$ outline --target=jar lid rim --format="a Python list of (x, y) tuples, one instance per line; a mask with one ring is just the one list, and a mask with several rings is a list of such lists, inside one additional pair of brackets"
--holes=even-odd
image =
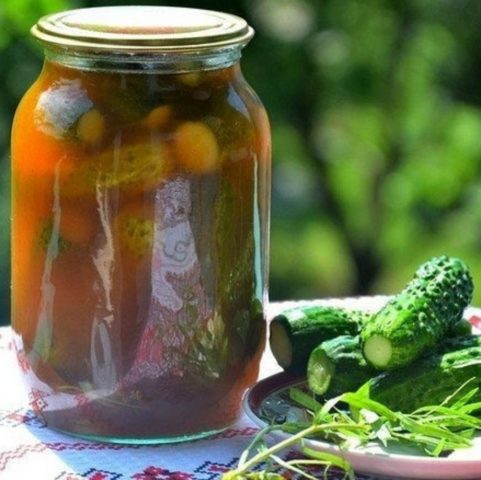
[(230, 14), (216, 11), (179, 7), (149, 6), (121, 6), (119, 7), (100, 7), (77, 9), (52, 14), (42, 17), (31, 29), (32, 35), (45, 44), (52, 48), (87, 50), (91, 52), (134, 53), (179, 53), (222, 49), (235, 46), (242, 47), (252, 38), (254, 31), (243, 18)]

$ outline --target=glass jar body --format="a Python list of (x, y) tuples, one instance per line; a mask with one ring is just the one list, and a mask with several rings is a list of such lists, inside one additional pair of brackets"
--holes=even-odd
[(53, 428), (81, 436), (120, 442), (176, 441), (206, 435), (230, 425), (237, 416), (242, 392), (255, 381), (265, 340), (264, 304), (266, 293), (270, 172), (270, 143), (268, 122), (264, 109), (243, 78), (238, 64), (212, 70), (170, 74), (152, 69), (137, 71), (72, 67), (53, 60), (46, 60), (42, 74), (24, 97), (16, 113), (12, 136), (12, 312), (17, 352), (34, 410)]

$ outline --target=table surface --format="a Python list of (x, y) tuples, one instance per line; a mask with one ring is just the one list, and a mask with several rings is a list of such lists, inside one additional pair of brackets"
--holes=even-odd
[[(243, 414), (233, 426), (211, 438), (182, 444), (154, 446), (129, 446), (99, 443), (76, 439), (53, 431), (44, 426), (35, 416), (29, 406), (17, 365), (9, 327), (1, 327), (0, 332), (0, 383), (5, 386), (0, 394), (0, 479), (73, 480), (81, 479), (100, 480), (130, 479), (135, 480), (213, 480), (219, 478), (222, 473), (236, 466), (240, 454), (259, 429)], [(260, 378), (270, 375), (279, 370), (270, 352), (266, 351), (261, 364)], [(292, 303), (280, 303), (269, 305), (269, 317)], [(366, 480), (375, 478), (361, 475), (357, 478)], [(336, 479), (342, 476), (331, 475), (329, 479)]]

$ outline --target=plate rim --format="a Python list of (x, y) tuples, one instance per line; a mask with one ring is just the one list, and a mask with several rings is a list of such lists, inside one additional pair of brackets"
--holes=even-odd
[[(408, 463), (419, 462), (430, 464), (441, 464), (446, 463), (450, 465), (481, 465), (481, 456), (479, 460), (473, 459), (461, 459), (446, 457), (435, 457), (398, 454), (399, 453), (378, 453), (366, 451), (355, 447), (343, 450), (339, 446), (324, 441), (318, 440), (306, 439), (306, 442), (313, 446), (317, 446), (325, 450), (340, 452), (351, 455), (388, 459), (394, 459), (400, 462), (404, 462)], [(246, 391), (243, 397), (242, 404), (244, 412), (253, 423), (263, 428), (269, 424), (259, 417), (250, 406), (251, 398), (256, 389), (264, 387), (265, 383), (274, 381), (276, 378), (289, 377), (290, 375), (285, 372), (280, 372), (264, 378)], [(274, 436), (289, 438), (290, 434), (278, 431), (271, 434)], [(303, 382), (298, 378), (292, 380), (292, 386)], [(287, 387), (270, 390), (269, 394)]]

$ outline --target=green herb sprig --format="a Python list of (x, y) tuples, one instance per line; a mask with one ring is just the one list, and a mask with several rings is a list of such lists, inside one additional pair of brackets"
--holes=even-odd
[[(344, 471), (344, 478), (350, 480), (356, 478), (351, 466), (342, 454), (346, 449), (366, 446), (374, 442), (384, 445), (400, 444), (412, 446), (432, 457), (438, 457), (446, 453), (471, 446), (474, 433), (481, 431), (481, 418), (475, 416), (481, 412), (481, 402), (474, 401), (479, 395), (479, 388), (470, 388), (471, 379), (450, 395), (440, 405), (426, 406), (408, 414), (394, 411), (384, 405), (369, 398), (367, 384), (356, 392), (351, 392), (321, 403), (311, 395), (297, 388), (290, 389), (290, 398), (310, 415), (311, 423), (301, 422), (291, 422), (268, 426), (259, 432), (241, 456), (237, 467), (223, 475), (222, 480), (279, 480), (285, 478), (280, 472), (291, 472), (311, 480), (317, 480), (308, 470), (313, 467), (323, 467), (327, 479), (327, 471), (334, 467)], [(317, 439), (331, 442), (339, 448), (338, 454), (317, 451), (306, 445), (306, 439)], [(279, 455), (282, 451), (296, 446), (304, 455), (306, 459), (283, 460)], [(291, 434), (290, 436), (269, 447), (266, 442), (266, 436), (277, 431)], [(264, 462), (266, 466), (261, 472), (252, 470)]]

